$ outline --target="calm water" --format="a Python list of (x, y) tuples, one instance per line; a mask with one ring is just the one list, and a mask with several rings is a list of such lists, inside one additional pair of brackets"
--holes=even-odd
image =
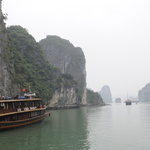
[(62, 110), (51, 111), (51, 116), (49, 117), (41, 123), (28, 126), (16, 129), (3, 132), (0, 132), (0, 150), (150, 150), (150, 104), (134, 104), (131, 106), (127, 106), (124, 104), (111, 104), (113, 105), (102, 107), (87, 107), (78, 109)]

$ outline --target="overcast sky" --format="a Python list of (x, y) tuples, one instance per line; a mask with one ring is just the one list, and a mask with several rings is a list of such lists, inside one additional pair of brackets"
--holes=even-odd
[(128, 96), (137, 96), (139, 89), (143, 88), (146, 84), (150, 82), (150, 0), (41, 0), (3, 0), (2, 7), (3, 13), (8, 13), (8, 19), (6, 22), (7, 26), (14, 25), (20, 25), (28, 30), (31, 35), (38, 41), (46, 37), (46, 35), (56, 35), (68, 40), (76, 47), (81, 47), (85, 55), (86, 59), (87, 83), (87, 87), (95, 91), (100, 91), (103, 85), (109, 85), (113, 96), (113, 98), (119, 97), (126, 98), (128, 92)]

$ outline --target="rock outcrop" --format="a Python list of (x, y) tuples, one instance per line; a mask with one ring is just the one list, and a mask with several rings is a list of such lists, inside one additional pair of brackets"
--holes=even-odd
[(150, 83), (149, 83), (144, 86), (146, 87), (144, 87), (140, 90), (138, 92), (138, 97), (140, 102), (150, 102)]
[(101, 90), (100, 93), (100, 94), (102, 98), (105, 103), (112, 103), (112, 95), (110, 89), (111, 88), (107, 85), (104, 85)]
[(60, 70), (57, 68), (53, 66), (47, 61), (45, 59), (43, 56), (43, 52), (40, 47), (39, 45), (31, 35), (25, 29), (20, 26), (10, 26), (7, 30), (15, 48), (14, 53), (16, 54), (15, 57), (15, 68), (16, 76), (15, 81), (23, 88), (29, 85), (32, 87), (32, 91), (36, 93), (45, 100), (49, 107), (51, 106), (56, 107), (70, 105), (78, 105), (77, 88), (77, 84), (76, 82), (71, 75), (67, 74), (61, 74)]
[(13, 47), (9, 41), (8, 38), (4, 21), (6, 19), (6, 15), (5, 17), (2, 12), (1, 5), (2, 1), (0, 0), (0, 96), (5, 96), (14, 95), (18, 90), (18, 86), (12, 83), (12, 79), (14, 75), (14, 63), (12, 59), (13, 55), (11, 51), (12, 46)]
[(87, 105), (98, 105), (103, 106), (104, 104), (103, 99), (102, 99), (100, 94), (97, 92), (95, 92), (89, 89), (87, 89)]
[(61, 89), (60, 90), (56, 90), (53, 96), (53, 97), (50, 102), (47, 106), (47, 107), (51, 108), (56, 107), (54, 108), (59, 107), (66, 107), (64, 108), (69, 107), (77, 106), (79, 105), (77, 99), (78, 101), (77, 95), (76, 88), (71, 87), (69, 88), (61, 87)]
[(121, 98), (116, 98), (115, 101), (115, 103), (121, 103)]
[[(3, 16), (1, 9), (1, 0), (0, 1), (0, 96), (13, 96), (17, 94), (21, 94), (21, 89), (28, 86), (32, 86), (32, 91), (38, 93), (38, 95), (45, 99), (45, 102), (50, 106), (54, 107), (75, 105), (78, 106), (81, 104), (86, 104), (86, 81), (85, 58), (81, 48), (75, 47), (68, 41), (55, 36), (48, 36), (45, 40), (41, 40), (40, 45), (35, 40), (26, 30), (20, 26), (11, 26), (6, 29), (5, 25), (4, 20), (7, 16)], [(45, 57), (42, 56), (44, 51)], [(46, 44), (44, 43), (46, 39)], [(41, 46), (43, 49), (42, 51)]]
[(78, 98), (80, 103), (82, 104), (86, 104), (86, 76), (85, 61), (85, 57), (83, 52), (81, 48), (77, 47), (75, 47), (68, 41), (57, 36), (47, 36), (47, 37), (39, 42), (44, 52), (45, 59), (51, 64), (56, 67), (60, 69), (62, 74), (68, 74), (72, 75), (77, 82), (78, 92)]

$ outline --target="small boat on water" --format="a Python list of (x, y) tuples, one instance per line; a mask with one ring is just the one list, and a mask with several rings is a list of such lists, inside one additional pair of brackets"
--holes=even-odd
[(125, 101), (126, 105), (132, 105), (132, 101), (128, 99)]
[(9, 98), (1, 97), (0, 104), (0, 131), (12, 128), (15, 128), (30, 124), (35, 123), (41, 121), (51, 114), (49, 113), (47, 113), (46, 110), (46, 105), (44, 105), (42, 100), (41, 98), (37, 98), (36, 99), (35, 94), (29, 93), (30, 94), (25, 94), (25, 96), (19, 97), (18, 95), (14, 98)]

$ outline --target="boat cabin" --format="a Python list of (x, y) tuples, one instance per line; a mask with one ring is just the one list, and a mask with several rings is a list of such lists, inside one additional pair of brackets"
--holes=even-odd
[(42, 100), (37, 98), (32, 98), (34, 99), (23, 99), (7, 100), (0, 100), (0, 121), (13, 121), (25, 119), (40, 115), (44, 113), (46, 108), (46, 107), (47, 106), (43, 105)]

